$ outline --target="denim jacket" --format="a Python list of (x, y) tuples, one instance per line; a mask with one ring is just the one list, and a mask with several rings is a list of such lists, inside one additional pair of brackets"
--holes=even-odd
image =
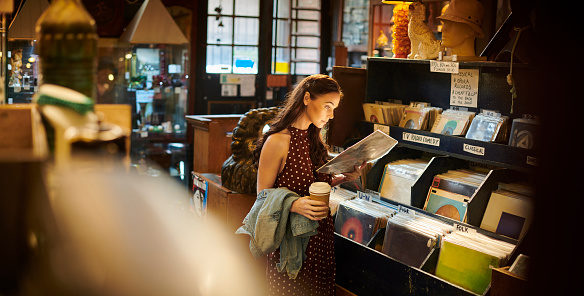
[(291, 279), (295, 279), (301, 267), (303, 261), (306, 257), (305, 252), (310, 236), (317, 234), (318, 221), (311, 220), (299, 214), (290, 212), (290, 208), (293, 202), (299, 198), (297, 194), (286, 188), (269, 188), (263, 190), (258, 194), (255, 202), (250, 211), (244, 219), (243, 226), (237, 229), (236, 234), (246, 234), (251, 237), (249, 247), (251, 252), (256, 259), (269, 253), (274, 251), (280, 246), (280, 261), (277, 265), (278, 272), (283, 272), (285, 268), (288, 274)]

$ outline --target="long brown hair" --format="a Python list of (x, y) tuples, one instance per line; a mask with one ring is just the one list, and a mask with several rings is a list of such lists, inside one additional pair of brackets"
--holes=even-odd
[[(270, 127), (268, 131), (258, 138), (254, 152), (254, 163), (257, 168), (261, 151), (266, 139), (271, 135), (279, 132), (291, 126), (294, 121), (305, 112), (306, 106), (303, 101), (306, 92), (309, 92), (311, 101), (321, 96), (331, 93), (339, 93), (341, 98), (343, 97), (342, 90), (336, 81), (327, 75), (320, 74), (316, 74), (307, 77), (300, 82), (287, 96), (282, 109), (269, 124)], [(310, 152), (311, 161), (318, 167), (327, 161), (327, 146), (322, 140), (320, 133), (321, 129), (312, 124), (308, 127), (308, 137), (312, 148)]]

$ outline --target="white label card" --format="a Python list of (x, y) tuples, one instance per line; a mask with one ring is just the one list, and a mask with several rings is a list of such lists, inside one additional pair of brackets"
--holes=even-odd
[(403, 132), (402, 140), (407, 141), (414, 142), (427, 145), (436, 146), (440, 146), (440, 139), (438, 138), (430, 137), (422, 135), (415, 134)]
[(478, 91), (479, 69), (460, 69), (458, 73), (454, 74), (455, 73), (451, 74), (451, 82), (450, 101), (450, 105), (454, 105), (459, 106), (476, 108), (478, 99)]
[(398, 212), (401, 213), (408, 215), (410, 217), (414, 218), (415, 216), (415, 210), (410, 209), (406, 207), (400, 205), (399, 207), (398, 205)]
[(473, 154), (483, 156), (485, 155), (485, 148), (483, 147), (470, 145), (468, 144), (463, 144), (463, 151)]
[(477, 232), (476, 229), (471, 228), (471, 227), (460, 224), (456, 224), (456, 222), (453, 226), (453, 230), (456, 231), (470, 234), (476, 236)]
[(447, 73), (458, 73), (459, 71), (459, 63), (457, 62), (438, 61), (434, 60), (430, 60), (430, 71), (432, 72)]

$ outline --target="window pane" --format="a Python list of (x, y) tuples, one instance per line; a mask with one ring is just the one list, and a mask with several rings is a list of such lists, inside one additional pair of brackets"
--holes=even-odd
[(235, 0), (235, 9), (236, 15), (243, 16), (250, 16), (259, 17), (259, 0)]
[(294, 30), (295, 28), (295, 33), (302, 34), (319, 35), (320, 29), (319, 31), (319, 26), (318, 22), (306, 21), (297, 21)]
[(272, 45), (283, 46), (288, 46), (289, 44), (290, 30), (289, 23), (288, 21), (280, 20), (273, 20), (273, 36)]
[(318, 50), (314, 49), (293, 49), (294, 57), (295, 60), (316, 61), (319, 59), (319, 54)]
[(215, 16), (209, 16), (208, 21), (207, 44), (232, 44), (232, 18), (223, 16), (217, 21)]
[(239, 45), (258, 45), (259, 35), (259, 18), (235, 18), (235, 27), (234, 44)]
[(273, 60), (272, 63), (272, 73), (275, 74), (288, 74), (289, 72), (290, 50), (287, 48), (273, 48), (272, 51)]
[(307, 8), (316, 9), (320, 9), (320, 0), (292, 0), (296, 3), (292, 6), (296, 7)]
[(232, 1), (212, 0), (207, 0), (208, 2), (208, 14), (216, 15), (218, 12), (214, 10), (221, 5), (221, 14), (226, 15), (232, 15), (233, 13), (233, 3)]
[(303, 75), (310, 75), (319, 73), (319, 64), (317, 63), (294, 63), (293, 65), (293, 69), (294, 73), (292, 74)]
[(231, 73), (232, 49), (230, 46), (219, 46), (211, 45), (207, 47), (207, 52), (206, 73)]
[(296, 18), (302, 19), (315, 20), (319, 20), (320, 16), (320, 11), (310, 11), (300, 10), (295, 13)]
[(257, 74), (258, 49), (257, 47), (250, 47), (234, 46), (234, 58), (233, 73), (244, 74)]
[(290, 14), (290, 0), (274, 0), (274, 15), (272, 15), (276, 18), (288, 18)]
[(318, 48), (320, 45), (320, 38), (318, 37), (310, 37), (300, 36), (302, 37), (297, 37), (293, 38), (292, 46), (297, 47), (309, 47)]

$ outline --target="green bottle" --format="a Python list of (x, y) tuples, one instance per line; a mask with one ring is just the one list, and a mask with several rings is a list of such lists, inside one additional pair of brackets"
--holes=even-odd
[(86, 10), (80, 0), (53, 0), (37, 21), (35, 29), (37, 41), (35, 49), (39, 56), (39, 65), (40, 69), (39, 84), (55, 84), (75, 90), (94, 100), (96, 96), (97, 60), (97, 46), (98, 38), (95, 21)]

